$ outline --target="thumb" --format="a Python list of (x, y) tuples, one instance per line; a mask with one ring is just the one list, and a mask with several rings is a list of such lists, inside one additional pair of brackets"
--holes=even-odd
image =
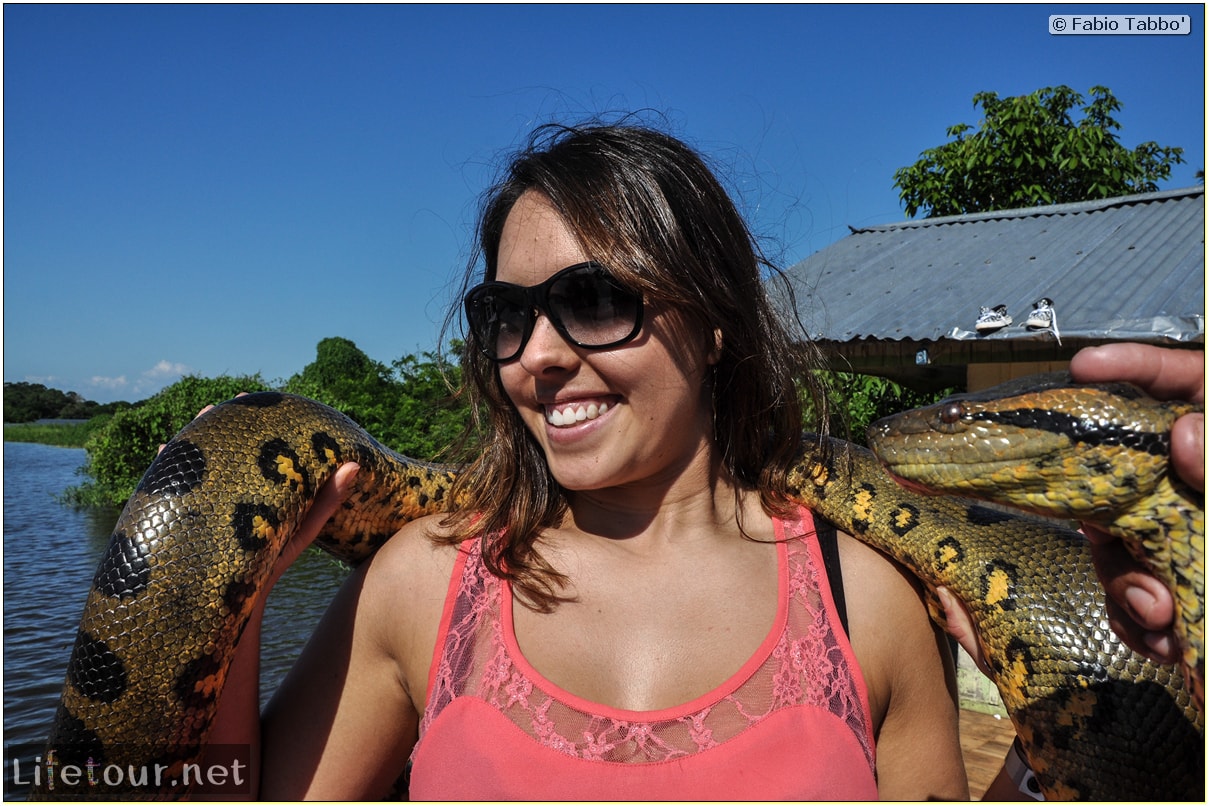
[(354, 462), (349, 462), (340, 466), (320, 489), (307, 513), (284, 549), (274, 568), (274, 579), (281, 574), (312, 543), (327, 523), (352, 493), (360, 467)]
[(983, 656), (969, 613), (964, 604), (945, 587), (937, 587), (936, 594), (945, 613), (947, 632), (953, 636), (974, 661), (978, 668), (985, 674), (989, 674), (989, 668)]

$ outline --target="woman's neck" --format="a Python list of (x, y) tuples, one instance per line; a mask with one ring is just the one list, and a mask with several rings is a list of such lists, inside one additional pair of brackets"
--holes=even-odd
[(646, 479), (639, 483), (598, 490), (568, 492), (569, 509), (562, 528), (614, 541), (626, 541), (631, 547), (669, 545), (685, 541), (729, 537), (751, 526), (763, 533), (759, 495), (755, 491), (738, 489), (735, 480), (725, 470), (715, 451), (707, 446), (676, 472), (659, 479)]

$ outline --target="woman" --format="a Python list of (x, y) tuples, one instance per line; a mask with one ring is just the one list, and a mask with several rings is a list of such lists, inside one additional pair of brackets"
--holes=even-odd
[[(244, 635), (211, 742), (251, 743), (261, 751), (260, 795), (277, 799), (382, 797), (408, 765), (413, 799), (969, 798), (958, 740), (953, 670), (943, 638), (930, 622), (915, 581), (889, 560), (843, 533), (836, 536), (784, 496), (786, 473), (801, 445), (802, 406), (794, 383), (809, 367), (765, 297), (759, 253), (727, 195), (697, 155), (677, 140), (640, 127), (543, 128), (488, 196), (478, 234), (486, 280), (468, 291), (467, 386), (490, 426), (484, 453), (461, 478), (462, 511), (411, 523), (350, 578), (265, 714), (259, 737), (255, 690), (259, 613)], [(300, 551), (348, 488), (352, 465), (342, 468), (279, 569)]]

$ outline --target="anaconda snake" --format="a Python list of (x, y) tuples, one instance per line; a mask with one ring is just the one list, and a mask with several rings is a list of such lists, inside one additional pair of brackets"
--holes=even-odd
[(885, 418), (870, 428), (870, 444), (889, 473), (926, 491), (985, 499), (1046, 516), (1066, 517), (1096, 524), (1124, 540), (1134, 557), (1147, 566), (1175, 595), (1175, 629), (1182, 652), (1182, 663), (1199, 705), (1204, 703), (1204, 497), (1168, 471), (1169, 434), (1175, 419), (1203, 407), (1181, 402), (1158, 403), (1128, 384), (1072, 385), (1067, 374), (1057, 373), (1002, 385), (986, 393), (954, 396), (937, 405)]
[[(319, 545), (354, 564), (368, 556), (405, 522), (442, 507), (454, 471), (408, 459), (385, 449), (344, 416), (313, 401), (265, 392), (227, 401), (183, 428), (152, 464), (125, 508), (89, 592), (48, 747), (60, 763), (150, 767), (160, 770), (161, 790), (108, 789), (103, 782), (34, 793), (41, 796), (180, 796), (182, 773), (199, 757), (233, 650), (277, 554), (306, 512), (317, 490), (343, 461), (359, 463), (355, 492), (318, 538)], [(1100, 589), (1081, 536), (1051, 524), (998, 512), (952, 499), (925, 497), (902, 490), (885, 475), (869, 452), (836, 442), (823, 461), (806, 455), (793, 477), (800, 499), (845, 530), (897, 558), (931, 589), (944, 584), (970, 608), (994, 675), (1046, 793), (1057, 798), (1203, 798), (1203, 722), (1178, 669), (1156, 665), (1126, 649), (1108, 629)]]

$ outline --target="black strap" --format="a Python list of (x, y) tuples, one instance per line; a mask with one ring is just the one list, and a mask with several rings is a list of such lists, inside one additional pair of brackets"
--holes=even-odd
[(840, 622), (846, 636), (850, 635), (849, 630), (838, 546), (837, 530), (834, 525), (816, 515), (815, 520), (816, 530), (830, 589)]

